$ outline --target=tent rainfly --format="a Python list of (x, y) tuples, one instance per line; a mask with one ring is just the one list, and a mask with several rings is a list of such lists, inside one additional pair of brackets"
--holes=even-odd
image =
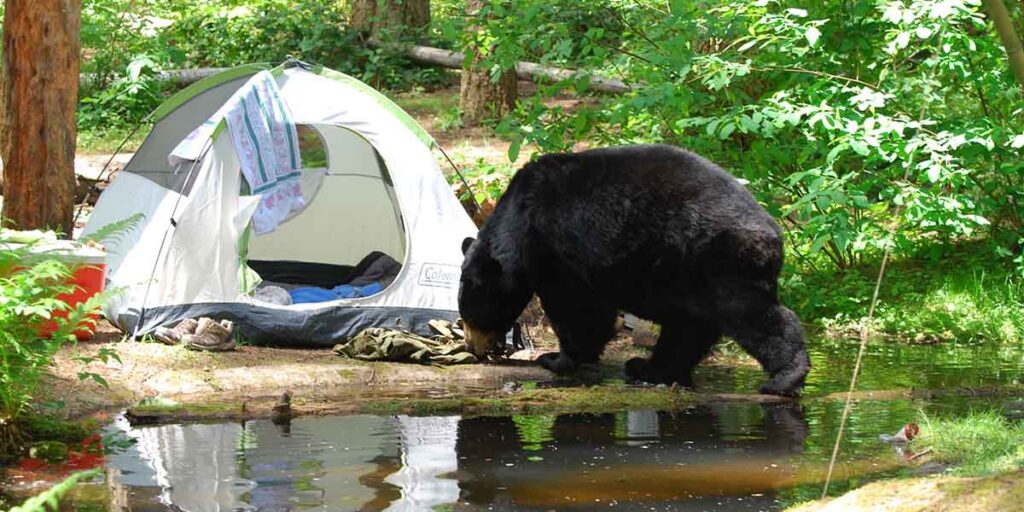
[[(476, 228), (452, 192), (431, 154), (436, 143), (410, 116), (373, 88), (338, 71), (291, 61), (282, 66), (244, 65), (201, 80), (170, 98), (153, 113), (153, 128), (131, 160), (99, 198), (83, 235), (131, 217), (138, 221), (108, 244), (108, 287), (119, 291), (105, 306), (105, 316), (127, 332), (140, 335), (187, 318), (204, 316), (235, 321), (246, 340), (283, 345), (327, 346), (369, 327), (392, 327), (430, 335), (429, 319), (455, 320), (463, 238), (476, 234)], [(295, 124), (301, 156), (301, 189), (306, 205), (268, 234), (255, 235), (251, 221), (261, 197), (250, 193), (226, 122), (220, 121), (197, 160), (172, 166), (167, 157), (178, 144), (222, 107), (250, 78), (264, 70), (270, 71)], [(342, 293), (321, 301), (303, 302), (294, 299), (303, 290), (337, 291), (382, 263), (389, 262), (392, 274), (361, 289), (372, 293)], [(285, 300), (267, 300), (268, 287)]]

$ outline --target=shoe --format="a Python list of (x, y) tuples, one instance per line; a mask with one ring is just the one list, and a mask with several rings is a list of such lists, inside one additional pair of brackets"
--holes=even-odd
[(182, 338), (182, 343), (189, 349), (205, 351), (227, 351), (234, 350), (236, 345), (233, 335), (234, 326), (232, 322), (228, 320), (223, 320), (219, 323), (209, 318), (204, 317), (199, 319), (199, 323), (195, 335), (187, 335)]
[(199, 321), (189, 318), (181, 321), (173, 328), (158, 327), (153, 333), (154, 338), (161, 343), (168, 345), (175, 345), (181, 342), (182, 338), (187, 335), (192, 335), (197, 332)]

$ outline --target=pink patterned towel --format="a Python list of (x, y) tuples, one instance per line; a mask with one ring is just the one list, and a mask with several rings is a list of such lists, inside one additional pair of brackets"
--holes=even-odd
[(250, 187), (251, 193), (260, 195), (261, 199), (253, 218), (253, 227), (256, 234), (264, 234), (272, 231), (291, 214), (304, 208), (305, 204), (300, 185), (301, 162), (296, 128), (273, 77), (268, 71), (261, 71), (244, 84), (214, 115), (186, 137), (167, 158), (173, 167), (200, 158), (207, 144), (221, 120), (225, 120), (241, 164), (241, 170)]

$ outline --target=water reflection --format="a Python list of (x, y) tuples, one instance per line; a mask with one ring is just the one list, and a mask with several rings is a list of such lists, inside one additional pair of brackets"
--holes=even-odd
[(477, 418), (461, 421), (459, 428), (460, 477), (463, 502), (504, 510), (592, 507), (598, 504), (615, 504), (620, 510), (647, 509), (655, 502), (659, 510), (764, 509), (774, 503), (773, 489), (794, 484), (795, 467), (787, 462), (802, 451), (808, 430), (801, 406), (793, 404), (748, 407), (722, 406), (694, 409), (677, 413), (641, 411), (602, 415), (565, 415), (553, 419), (547, 443), (527, 439), (516, 418)]
[(521, 510), (586, 509), (614, 503), (620, 510), (747, 510), (775, 509), (778, 491), (809, 479), (798, 460), (806, 451), (810, 425), (800, 404), (724, 404), (669, 413), (645, 410), (599, 415), (531, 415), (467, 418), (451, 417), (365, 416), (299, 418), (286, 430), (262, 420), (240, 424), (172, 425), (132, 429), (121, 422), (117, 426), (139, 441), (133, 448), (109, 458), (121, 495), (128, 495), (128, 504), (118, 510), (224, 511), (229, 510), (437, 510)]

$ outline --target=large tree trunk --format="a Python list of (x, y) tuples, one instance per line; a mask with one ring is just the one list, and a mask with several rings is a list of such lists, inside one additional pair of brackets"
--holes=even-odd
[(1005, 5), (1002, 0), (982, 0), (989, 17), (993, 22), (1003, 44), (1008, 57), (1009, 64), (1020, 86), (1024, 89), (1024, 51), (1019, 37), (1014, 27), (1013, 21)]
[[(461, 112), (463, 125), (467, 127), (478, 126), (483, 119), (500, 117), (514, 108), (517, 97), (517, 85), (515, 69), (503, 70), (497, 81), (493, 80), (489, 68), (481, 66), (486, 49), (482, 49), (471, 43), (466, 49), (466, 53), (461, 80), (459, 108)], [(467, 11), (475, 16), (483, 6), (483, 0), (468, 0)]]
[(430, 0), (351, 0), (350, 25), (369, 39), (376, 40), (383, 38), (400, 38), (408, 34), (410, 30), (423, 28), (428, 26), (430, 22)]
[(81, 0), (7, 0), (3, 28), (3, 67), (0, 88), (0, 147), (4, 164), (3, 217), (19, 229), (52, 228), (71, 235), (75, 184), (74, 163), (76, 140), (76, 107), (78, 91), (79, 69)]

